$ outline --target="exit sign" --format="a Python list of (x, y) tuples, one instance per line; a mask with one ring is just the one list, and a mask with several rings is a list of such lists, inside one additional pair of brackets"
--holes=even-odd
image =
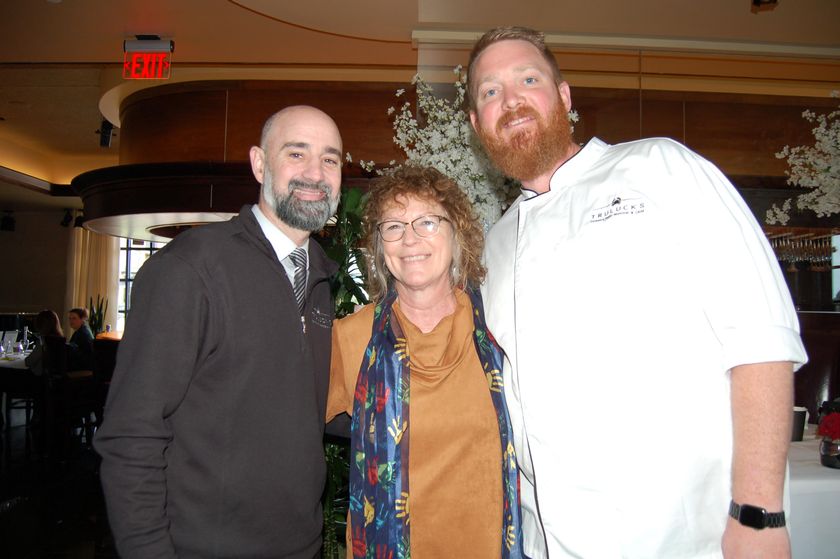
[(123, 75), (124, 79), (153, 79), (164, 80), (169, 79), (171, 67), (171, 52), (125, 52), (124, 56)]

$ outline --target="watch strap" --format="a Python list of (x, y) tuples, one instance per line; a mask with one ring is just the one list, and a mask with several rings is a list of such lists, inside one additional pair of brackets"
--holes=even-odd
[(772, 513), (768, 513), (765, 509), (747, 504), (739, 504), (731, 500), (729, 510), (729, 515), (743, 525), (756, 529), (773, 528), (780, 528), (786, 525), (785, 515), (784, 511)]

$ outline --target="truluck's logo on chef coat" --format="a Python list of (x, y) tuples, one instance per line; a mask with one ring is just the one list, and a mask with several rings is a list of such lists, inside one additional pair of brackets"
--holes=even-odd
[(624, 215), (637, 215), (645, 212), (645, 201), (642, 197), (628, 198), (623, 198), (616, 195), (611, 198), (607, 204), (591, 210), (590, 215), (589, 223), (594, 223), (606, 221), (614, 217)]

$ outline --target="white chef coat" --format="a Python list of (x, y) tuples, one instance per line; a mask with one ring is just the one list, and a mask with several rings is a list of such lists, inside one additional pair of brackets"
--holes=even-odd
[[(805, 362), (796, 313), (772, 250), (744, 202), (718, 168), (675, 141), (652, 139), (611, 146), (595, 138), (554, 173), (547, 194), (524, 193), (489, 233), (484, 254), (489, 273), (483, 289), (488, 326), (505, 352), (505, 387), (522, 474), (525, 544), (528, 556), (556, 558), (718, 557), (728, 511), (732, 441), (729, 371), (735, 365), (773, 361)], [(529, 493), (535, 483), (536, 501)]]

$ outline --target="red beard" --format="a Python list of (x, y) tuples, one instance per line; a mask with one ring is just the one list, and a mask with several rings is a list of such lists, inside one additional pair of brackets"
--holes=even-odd
[[(505, 175), (521, 181), (528, 181), (555, 170), (568, 152), (572, 143), (571, 130), (566, 110), (562, 102), (558, 101), (547, 122), (532, 108), (525, 106), (512, 113), (503, 116), (496, 124), (495, 134), (490, 134), (478, 125), (476, 131), (491, 160)], [(537, 129), (514, 134), (507, 142), (501, 136), (504, 125), (512, 120), (530, 115), (537, 123)]]

